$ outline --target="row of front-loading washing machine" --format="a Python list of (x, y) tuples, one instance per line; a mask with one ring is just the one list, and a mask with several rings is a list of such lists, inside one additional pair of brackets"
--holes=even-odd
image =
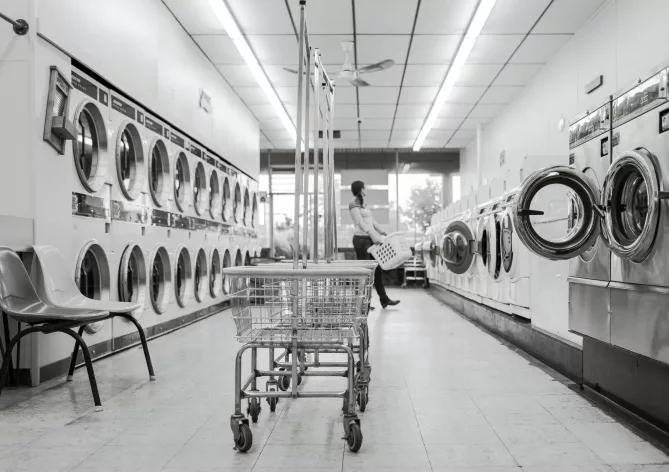
[(568, 261), (568, 311), (570, 331), (669, 364), (669, 311), (666, 307), (669, 296), (669, 194), (669, 68), (664, 66), (612, 97), (599, 107), (579, 115), (569, 126), (569, 156), (527, 156), (517, 185), (493, 182), (488, 195), (486, 188), (436, 214), (419, 249), (426, 259), (430, 281), (502, 309), (529, 306), (531, 280), (534, 292), (545, 293), (544, 307), (550, 307), (550, 278), (543, 278), (546, 266), (537, 266), (536, 261)]
[[(73, 65), (69, 75), (72, 88), (64, 111), (76, 130), (76, 138), (66, 144), (62, 191), (72, 194), (72, 218), (70, 243), (61, 250), (82, 293), (91, 298), (142, 302), (143, 308), (134, 314), (146, 329), (155, 326), (176, 326), (170, 322), (219, 305), (227, 299), (230, 286), (223, 275), (223, 268), (249, 264), (252, 257), (261, 255), (257, 235), (258, 219), (257, 181), (241, 173), (222, 159), (156, 117), (148, 113), (121, 93), (98, 81)], [(134, 332), (134, 326), (119, 318), (87, 326), (87, 342), (91, 347), (109, 345), (123, 336)], [(71, 346), (64, 344), (47, 355), (54, 360), (66, 357)]]
[(431, 225), (416, 251), (423, 254), (430, 282), (450, 289), (466, 297), (507, 312), (530, 318), (530, 292), (528, 251), (517, 240), (511, 210), (514, 195), (504, 193), (504, 181), (494, 181), (436, 213), (432, 218)]

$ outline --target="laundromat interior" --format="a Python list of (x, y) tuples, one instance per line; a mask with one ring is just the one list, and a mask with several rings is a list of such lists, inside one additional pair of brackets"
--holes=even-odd
[(669, 472), (669, 51), (668, 0), (0, 0), (0, 445), (0, 472), (410, 471), (429, 472)]

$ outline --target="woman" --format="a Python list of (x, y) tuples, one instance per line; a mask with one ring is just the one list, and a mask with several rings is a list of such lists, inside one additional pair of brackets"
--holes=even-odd
[[(351, 188), (354, 198), (349, 205), (349, 211), (356, 228), (356, 232), (353, 238), (353, 244), (356, 254), (357, 260), (363, 260), (372, 259), (372, 256), (366, 251), (374, 244), (381, 243), (386, 234), (375, 222), (371, 211), (364, 203), (364, 198), (366, 195), (364, 183), (361, 181), (356, 181), (351, 184)], [(382, 306), (384, 308), (397, 305), (400, 301), (392, 300), (387, 296), (383, 283), (381, 267), (377, 265), (374, 276), (374, 285)]]

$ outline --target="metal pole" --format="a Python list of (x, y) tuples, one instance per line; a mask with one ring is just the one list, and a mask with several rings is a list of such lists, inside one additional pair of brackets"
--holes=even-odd
[(272, 181), (273, 179), (272, 171), (271, 154), (271, 150), (268, 150), (267, 158), (268, 166), (269, 188), (269, 223), (270, 227), (269, 238), (269, 256), (273, 258), (275, 256), (274, 233), (274, 216), (273, 193)]
[[(323, 156), (324, 178), (324, 231), (325, 253), (325, 258), (326, 262), (331, 262), (330, 227), (330, 219), (331, 215), (330, 204), (329, 152), (329, 145), (330, 145), (327, 132), (329, 124), (329, 113), (325, 113), (323, 117)], [(326, 90), (324, 105), (326, 109), (329, 107), (328, 97)], [(325, 90), (326, 84), (323, 84), (323, 90)]]
[[(333, 258), (337, 259), (337, 227), (336, 223), (337, 219), (336, 217), (337, 213), (334, 183), (334, 145), (329, 147), (330, 157), (330, 172), (331, 190), (332, 204), (331, 202), (332, 210), (331, 220), (332, 228), (332, 238)], [(332, 85), (331, 97), (330, 120), (330, 125), (328, 129), (329, 137), (329, 141), (333, 143), (334, 113), (334, 93), (335, 95), (334, 85)]]
[(399, 152), (397, 151), (395, 152), (396, 174), (396, 196), (395, 194), (396, 200), (396, 231), (399, 232)]
[(314, 146), (313, 154), (314, 168), (314, 232), (314, 252), (313, 259), (315, 263), (318, 263), (319, 252), (318, 241), (318, 234), (319, 230), (318, 226), (319, 210), (319, 206), (318, 202), (319, 196), (319, 164), (320, 160), (319, 153), (319, 139), (318, 132), (320, 128), (320, 92), (320, 54), (319, 49), (315, 49), (314, 54), (314, 64), (315, 68), (314, 73)]
[(304, 216), (303, 239), (304, 248), (303, 255), (303, 267), (307, 269), (308, 251), (308, 230), (309, 218), (308, 214), (309, 202), (309, 166), (310, 144), (309, 140), (310, 134), (310, 106), (309, 108), (311, 83), (310, 75), (311, 55), (311, 51), (307, 54), (306, 65), (307, 79), (306, 83), (305, 112), (306, 116), (304, 122), (305, 150), (303, 154), (304, 167), (303, 182), (303, 208)]
[(299, 202), (301, 178), (302, 144), (302, 127), (303, 113), (302, 113), (304, 61), (304, 37), (305, 25), (304, 2), (300, 2), (300, 26), (299, 49), (298, 80), (297, 120), (296, 131), (295, 166), (295, 189), (293, 242), (294, 246), (293, 253), (293, 269), (298, 269), (299, 237), (299, 216), (300, 202)]
[(18, 35), (25, 35), (29, 30), (29, 24), (23, 19), (13, 20), (0, 12), (0, 18), (6, 21), (11, 24), (12, 24), (14, 32)]

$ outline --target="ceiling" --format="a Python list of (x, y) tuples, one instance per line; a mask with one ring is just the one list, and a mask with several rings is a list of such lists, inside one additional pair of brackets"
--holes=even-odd
[[(341, 41), (354, 41), (358, 67), (390, 58), (397, 62), (391, 69), (363, 76), (372, 86), (358, 89), (338, 80), (335, 95), (335, 128), (342, 131), (336, 145), (343, 148), (409, 148), (413, 145), (477, 6), (479, 0), (308, 0), (306, 9), (310, 46), (320, 48), (323, 61), (330, 75), (338, 74), (345, 57)], [(463, 148), (474, 140), (477, 125), (490, 122), (514, 99), (542, 68), (606, 0), (497, 0), (495, 5), (435, 125), (424, 143), (423, 148)], [(294, 144), (222, 26), (213, 14), (208, 0), (163, 0), (168, 7), (257, 118), (261, 129), (261, 149), (292, 149)], [(225, 0), (292, 119), (296, 122), (297, 76), (284, 71), (284, 67), (297, 68), (298, 56), (299, 0)]]

